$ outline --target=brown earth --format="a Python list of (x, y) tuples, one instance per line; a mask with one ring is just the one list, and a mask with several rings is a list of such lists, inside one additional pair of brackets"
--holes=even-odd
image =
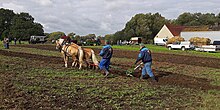
[[(15, 87), (12, 82), (16, 79), (25, 84), (29, 84), (34, 83), (26, 77), (20, 78), (15, 78), (19, 76), (14, 73), (7, 72), (7, 73), (0, 74), (1, 79), (0, 82), (3, 86), (1, 86), (0, 93), (1, 98), (0, 99), (4, 99), (4, 101), (0, 100), (0, 109), (37, 109), (41, 108), (52, 109), (60, 109), (75, 108), (84, 110), (90, 108), (91, 104), (88, 106), (83, 106), (79, 104), (86, 104), (85, 100), (90, 101), (94, 103), (103, 103), (105, 104), (101, 104), (107, 108), (111, 108), (111, 106), (106, 104), (101, 100), (97, 97), (97, 99), (90, 99), (85, 95), (77, 95), (70, 98), (63, 95), (52, 94), (48, 93), (48, 89), (42, 89), (42, 91), (34, 93), (36, 91), (27, 91), (27, 92), (20, 90)], [(159, 79), (159, 83), (154, 83), (149, 79), (141, 80), (149, 83), (153, 83), (154, 86), (159, 87), (162, 85), (177, 86), (185, 88), (189, 88), (197, 90), (209, 90), (213, 89), (220, 90), (219, 86), (210, 85), (210, 80), (203, 78), (198, 78), (177, 73), (165, 72), (163, 71), (153, 70), (156, 75)], [(220, 67), (219, 63), (219, 59), (196, 57), (191, 58), (190, 56), (174, 55), (170, 54), (158, 53), (153, 53), (154, 59), (159, 62), (165, 62), (177, 64), (185, 64), (206, 67), (218, 68)], [(18, 52), (13, 52), (5, 50), (0, 50), (0, 55), (23, 58), (28, 60), (28, 63), (31, 63), (31, 61), (38, 61), (41, 63), (32, 64), (30, 66), (39, 67), (44, 67), (48, 66), (57, 69), (64, 69), (63, 65), (63, 59), (60, 57), (48, 56), (33, 54)], [(134, 62), (129, 62), (125, 64), (122, 64), (123, 61), (112, 62), (112, 66), (111, 71), (117, 77), (125, 77), (126, 70), (131, 68)], [(124, 51), (114, 50), (114, 57), (123, 58), (128, 58), (135, 59), (138, 53), (137, 51)], [(36, 48), (44, 50), (56, 51), (54, 46), (48, 45), (16, 45), (21, 47)], [(63, 78), (59, 78), (55, 77), (56, 80), (64, 81), (72, 81), (77, 79), (68, 79), (68, 77)], [(140, 71), (134, 71), (135, 81), (141, 81), (137, 78), (140, 76)], [(80, 78), (76, 80), (79, 80), (83, 82), (91, 81), (95, 80), (87, 78), (85, 79)], [(40, 75), (35, 79), (40, 81), (45, 78), (40, 76)], [(101, 49), (94, 49), (97, 54)], [(78, 88), (77, 91), (80, 92), (82, 88)], [(182, 97), (186, 97), (182, 94), (178, 93)], [(112, 84), (113, 89), (116, 84)], [(39, 86), (52, 86), (50, 85), (44, 85)], [(50, 89), (54, 87), (52, 87), (45, 87)], [(121, 81), (121, 85), (125, 84)], [(65, 86), (63, 90), (66, 90)], [(71, 96), (73, 94), (67, 94)], [(161, 96), (162, 99), (165, 96)], [(30, 65), (25, 65), (29, 67)], [(200, 61), (204, 61), (201, 63)]]
[[(202, 57), (196, 56), (178, 55), (174, 54), (160, 53), (152, 53), (153, 59), (155, 61), (161, 62), (165, 62), (177, 64), (183, 64), (199, 66), (205, 67), (218, 68), (216, 69), (220, 68), (220, 59), (216, 58)], [(115, 48), (114, 52), (113, 57), (126, 58), (136, 59), (139, 52), (137, 51), (128, 51), (116, 50)], [(40, 49), (54, 51), (58, 51), (55, 48), (55, 46), (49, 45), (15, 45), (21, 47), (35, 48)], [(101, 51), (99, 50), (101, 49), (93, 48), (96, 54), (97, 54)]]
[[(220, 86), (216, 86), (210, 85), (210, 81), (206, 79), (189, 76), (181, 74), (167, 72), (161, 71), (153, 70), (155, 74), (158, 78), (159, 82), (154, 85), (167, 85), (178, 86), (188, 88), (198, 89), (205, 90), (215, 89), (220, 90)], [(213, 65), (210, 63), (214, 63), (220, 59), (207, 58), (197, 57), (189, 59), (189, 56), (185, 56), (177, 55), (170, 56), (170, 54), (165, 54), (159, 55), (158, 53), (154, 53), (154, 59), (158, 61), (164, 61), (162, 62), (168, 61), (166, 62), (170, 61), (171, 63), (184, 64), (196, 65), (196, 66), (200, 65), (198, 61), (204, 60), (206, 63), (205, 67), (212, 67), (216, 66), (216, 69), (219, 65)], [(0, 50), (0, 54), (6, 56), (17, 57), (24, 58), (30, 60), (36, 60), (44, 62), (46, 64), (60, 64), (60, 62), (64, 62), (63, 61), (61, 57), (48, 56), (32, 54), (17, 52), (11, 52), (3, 50)], [(133, 63), (134, 62), (132, 62), (125, 64), (120, 64), (120, 60), (119, 62), (112, 62), (112, 66), (118, 68), (113, 68), (112, 67), (111, 72), (117, 75), (125, 75), (126, 71), (125, 70), (129, 69)], [(137, 56), (138, 52), (129, 51), (123, 51), (115, 50), (114, 52), (114, 56), (117, 57), (121, 58), (125, 57), (126, 58), (134, 58)], [(27, 45), (26, 45), (22, 45), (23, 47), (36, 48), (46, 50), (50, 50), (54, 51), (55, 49), (50, 46)], [(141, 72), (137, 72), (133, 74), (135, 77), (139, 77)], [(181, 59), (184, 59), (190, 61), (187, 63), (182, 61)], [(96, 54), (99, 50), (100, 49), (95, 49)], [(151, 82), (150, 78), (146, 81)], [(131, 52), (135, 53), (131, 55)], [(121, 69), (116, 69), (119, 68)]]

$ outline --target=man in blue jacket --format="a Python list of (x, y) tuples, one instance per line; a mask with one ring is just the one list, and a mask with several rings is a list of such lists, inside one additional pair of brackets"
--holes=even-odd
[(146, 73), (148, 73), (148, 74), (154, 81), (158, 81), (155, 77), (153, 73), (151, 68), (152, 62), (152, 60), (151, 51), (142, 44), (140, 44), (140, 52), (137, 59), (135, 63), (136, 65), (141, 59), (144, 65), (143, 69), (142, 70), (142, 74), (140, 78), (141, 79), (147, 78), (146, 77)]
[(102, 60), (101, 60), (99, 65), (100, 69), (105, 71), (105, 76), (108, 76), (109, 72), (110, 59), (112, 58), (113, 50), (111, 46), (110, 47), (110, 43), (111, 42), (107, 41), (104, 43), (107, 45), (103, 46), (103, 48), (100, 52), (99, 54), (102, 58)]

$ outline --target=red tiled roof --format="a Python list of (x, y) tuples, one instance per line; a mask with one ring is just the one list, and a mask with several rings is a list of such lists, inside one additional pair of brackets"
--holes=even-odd
[(209, 26), (184, 26), (184, 29), (182, 31), (188, 32), (191, 31), (213, 31), (209, 29)]
[(61, 36), (61, 39), (68, 39), (70, 37), (68, 36)]
[(181, 31), (184, 29), (184, 26), (175, 26), (170, 24), (166, 24), (167, 27), (174, 36), (180, 36)]

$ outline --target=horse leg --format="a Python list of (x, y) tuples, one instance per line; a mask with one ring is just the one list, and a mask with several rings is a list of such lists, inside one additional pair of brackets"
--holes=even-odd
[(75, 61), (72, 62), (72, 67), (75, 67)]
[(79, 49), (78, 59), (79, 61), (79, 69), (82, 69), (83, 61), (83, 55), (84, 57), (83, 53), (84, 54), (82, 49)]
[(87, 67), (88, 69), (90, 65), (88, 60), (87, 58), (85, 62)]
[(72, 67), (75, 67), (76, 65), (76, 57), (74, 56), (72, 56), (73, 64), (72, 62)]
[(79, 69), (83, 69), (82, 68), (83, 61), (81, 60), (77, 61), (77, 62), (79, 65)]
[(67, 65), (68, 61), (68, 57), (65, 55), (64, 54), (64, 59), (65, 67), (68, 67), (68, 63)]

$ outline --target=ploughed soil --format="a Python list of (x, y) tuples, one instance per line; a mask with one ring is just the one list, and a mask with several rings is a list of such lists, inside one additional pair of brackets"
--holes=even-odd
[[(26, 92), (16, 89), (12, 82), (17, 74), (8, 72), (4, 74), (0, 74), (1, 79), (0, 81), (3, 85), (0, 90), (0, 97), (5, 101), (0, 100), (0, 109), (5, 108), (15, 108), (19, 109), (23, 108), (28, 109), (37, 109), (41, 108), (41, 105), (46, 105), (43, 108), (49, 107), (48, 109), (51, 109), (50, 106), (56, 107), (52, 109), (60, 109), (59, 107), (64, 107), (62, 108), (69, 107), (74, 107), (78, 109), (81, 107), (81, 109), (87, 109), (90, 107), (84, 107), (77, 105), (77, 101), (81, 103), (86, 103), (84, 102), (87, 97), (83, 95), (75, 96), (70, 100), (61, 94), (60, 96), (47, 93), (47, 89), (35, 94), (39, 95), (38, 99), (33, 99), (32, 95), (31, 95), (33, 91)], [(153, 83), (155, 87), (163, 85), (176, 86), (198, 90), (205, 90), (203, 91), (215, 89), (216, 90), (220, 90), (220, 86), (215, 86), (210, 84), (210, 80), (203, 78), (198, 78), (181, 74), (154, 70), (153, 71), (159, 80), (158, 82), (152, 82), (150, 78), (143, 80), (149, 83)], [(199, 66), (203, 67), (220, 68), (220, 59), (199, 57), (167, 54), (161, 53), (153, 53), (153, 60), (160, 62), (166, 62), (174, 64), (183, 64)], [(5, 50), (0, 50), (0, 55), (12, 57), (17, 57), (26, 59), (29, 61), (40, 61), (41, 64), (37, 63), (35, 64), (31, 64), (32, 66), (41, 67), (49, 66), (55, 69), (62, 69), (63, 63), (63, 59), (60, 57), (39, 55), (19, 52), (13, 52)], [(131, 69), (131, 65), (135, 62), (129, 62), (125, 64), (119, 63), (123, 61), (112, 62), (112, 66), (111, 71), (114, 75), (121, 77), (127, 77), (125, 70)], [(138, 55), (138, 51), (130, 51), (114, 50), (114, 57), (135, 59)], [(55, 46), (47, 45), (15, 45), (20, 47), (35, 48), (45, 50), (56, 51)], [(140, 77), (140, 71), (138, 70), (132, 73), (135, 78), (136, 76), (136, 81), (142, 81), (137, 79)], [(25, 78), (18, 79), (25, 82), (25, 85), (32, 82), (26, 82)], [(100, 49), (94, 49), (97, 55)], [(68, 79), (63, 78), (55, 80), (61, 80), (63, 81)], [(44, 79), (40, 75), (38, 80)], [(101, 99), (97, 99), (98, 103), (104, 103), (98, 100)], [(5, 107), (1, 106), (1, 104), (8, 105)], [(88, 79), (84, 79), (80, 79), (81, 80), (88, 81)], [(48, 102), (48, 98), (53, 100)], [(47, 95), (42, 95), (41, 92), (42, 92)], [(108, 108), (108, 105), (102, 104), (105, 106)], [(98, 72), (95, 69), (94, 72)], [(5, 99), (10, 99), (6, 101)], [(102, 79), (105, 80), (107, 79)], [(80, 93), (80, 88), (79, 91)], [(90, 100), (92, 99), (87, 99)]]
[[(159, 81), (155, 84), (158, 85), (170, 85), (196, 89), (206, 90), (215, 89), (220, 90), (219, 86), (210, 85), (210, 81), (207, 79), (202, 78), (198, 78), (181, 74), (167, 72), (155, 70), (153, 70), (155, 74)], [(199, 57), (189, 56), (178, 55), (159, 53), (153, 53), (153, 60), (155, 60), (159, 62), (167, 62), (177, 64), (183, 64), (199, 66), (216, 68), (220, 68), (220, 59)], [(4, 50), (0, 50), (0, 54), (2, 55), (14, 57), (19, 57), (32, 60), (39, 60), (45, 63), (50, 64), (61, 64), (59, 63), (64, 61), (61, 57), (47, 56), (32, 54), (16, 52), (9, 52)], [(118, 75), (122, 75), (126, 76), (126, 70), (131, 68), (131, 65), (135, 62), (130, 62), (125, 64), (121, 64), (120, 61), (118, 62), (112, 62), (111, 74), (112, 73)], [(137, 57), (138, 53), (137, 51), (114, 50), (114, 57), (125, 58), (129, 58), (133, 59)], [(41, 45), (16, 45), (19, 46), (31, 48), (36, 48), (46, 50), (56, 51), (54, 47), (55, 46), (47, 45), (49, 46)], [(135, 71), (134, 73), (133, 71), (133, 76), (139, 78), (141, 73), (140, 71)], [(101, 49), (99, 49), (94, 49), (94, 50), (97, 55), (100, 50)], [(148, 78), (147, 81), (151, 82), (151, 78)], [(118, 68), (113, 68), (113, 67), (117, 67)]]

